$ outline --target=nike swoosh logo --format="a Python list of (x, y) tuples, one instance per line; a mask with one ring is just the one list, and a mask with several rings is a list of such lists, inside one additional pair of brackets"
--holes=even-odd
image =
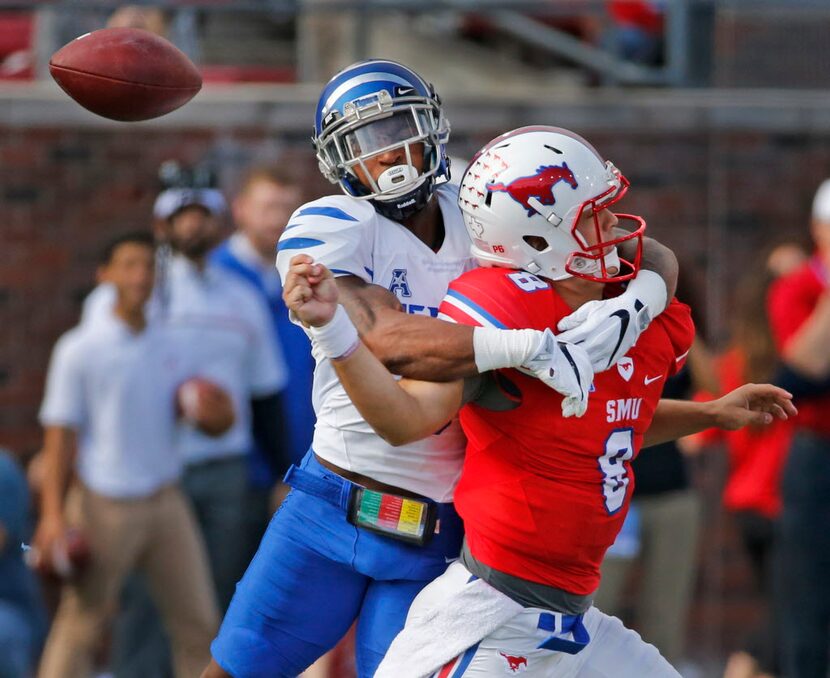
[[(579, 371), (573, 358), (570, 354), (565, 345), (560, 342), (560, 351), (564, 354), (570, 365), (575, 375), (578, 387), (580, 388), (580, 396), (584, 398), (584, 390), (582, 386)], [(553, 370), (551, 370), (551, 378), (553, 375)]]
[(644, 379), (644, 383), (645, 385), (649, 385), (654, 382), (662, 378), (663, 375), (657, 375), (659, 376), (651, 377), (645, 376)]
[(458, 561), (459, 557), (449, 558), (445, 556), (444, 558), (445, 562), (445, 563), (450, 564), (454, 562)]
[[(619, 337), (615, 347), (611, 354), (612, 358), (617, 352), (623, 340), (630, 321), (630, 315), (628, 311), (623, 309), (621, 309), (611, 314), (612, 317), (619, 317), (621, 324)], [(609, 366), (610, 368), (610, 361)]]

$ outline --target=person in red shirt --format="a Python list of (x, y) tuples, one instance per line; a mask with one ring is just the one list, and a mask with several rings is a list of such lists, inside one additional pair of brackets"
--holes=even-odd
[[(723, 505), (730, 512), (749, 560), (764, 607), (741, 641), (740, 649), (731, 654), (724, 670), (724, 678), (759, 678), (778, 675), (780, 671), (778, 615), (773, 612), (772, 562), (781, 503), (780, 483), (782, 471), (792, 438), (792, 421), (778, 421), (765, 428), (752, 427), (736, 431), (725, 432), (714, 430), (703, 434), (693, 445), (724, 439), (729, 456), (729, 472), (723, 494)], [(766, 299), (775, 278), (799, 267), (806, 259), (806, 252), (795, 242), (786, 242), (775, 246), (754, 270), (750, 270), (739, 283), (733, 305), (732, 343), (729, 350), (718, 359), (718, 373), (722, 388), (729, 390), (744, 382), (760, 382), (773, 379), (778, 365), (778, 358), (766, 309)]]
[(619, 56), (634, 62), (651, 66), (662, 64), (664, 60), (664, 43), (665, 3), (661, 1), (647, 0), (609, 0), (607, 7), (612, 23), (611, 46)]
[[(804, 401), (794, 425), (794, 436), (784, 468), (782, 484), (782, 510), (780, 518), (780, 567), (775, 569), (780, 578), (781, 602), (782, 660), (785, 674), (801, 678), (826, 678), (830, 648), (830, 588), (826, 585), (830, 570), (830, 400), (830, 395), (825, 394)], [(807, 379), (818, 381), (830, 376), (830, 226), (830, 179), (819, 187), (813, 202), (811, 232), (815, 245), (815, 253), (803, 266), (776, 281), (768, 296), (768, 309), (771, 327), (781, 357), (787, 367)]]
[[(625, 194), (629, 182), (583, 139), (563, 129), (539, 126), (518, 129), (497, 138), (478, 153), (462, 178), (459, 201), (473, 244), (473, 253), (483, 266), (452, 281), (438, 317), (475, 326), (474, 342), (490, 340), (486, 328), (549, 332), (549, 352), (563, 355), (554, 369), (577, 381), (588, 397), (585, 407), (548, 389), (537, 379), (516, 370), (498, 370), (470, 380), (442, 384), (395, 379), (357, 340), (357, 332), (337, 304), (337, 290), (328, 271), (305, 255), (295, 257), (285, 287), (286, 303), (310, 329), (320, 349), (329, 355), (351, 399), (376, 431), (394, 445), (426, 436), (447, 424), (463, 404), (460, 420), (468, 439), (466, 462), (454, 498), (465, 524), (466, 540), (461, 558), (418, 596), (400, 633), (377, 672), (375, 678), (435, 675), (441, 678), (523, 671), (536, 676), (571, 675), (587, 665), (595, 676), (678, 676), (658, 652), (619, 622), (591, 607), (591, 595), (599, 584), (599, 564), (623, 522), (633, 486), (630, 462), (644, 442), (655, 442), (714, 423), (733, 426), (792, 413), (785, 391), (767, 386), (749, 387), (712, 405), (662, 402), (659, 422), (652, 426), (664, 380), (681, 366), (695, 333), (687, 307), (675, 300), (653, 320), (624, 358), (596, 376), (572, 369), (569, 345), (561, 344), (549, 330), (577, 309), (621, 293), (620, 284), (635, 275), (639, 261), (623, 262), (615, 250), (619, 241), (640, 239), (646, 224), (640, 216), (614, 214), (609, 208)], [(385, 522), (412, 525), (413, 535), (428, 516), (411, 514), (404, 497), (395, 505), (372, 505), (365, 491), (355, 503), (352, 521), (383, 531)], [(634, 225), (629, 233), (614, 230), (620, 220)], [(620, 311), (620, 324), (643, 320)]]

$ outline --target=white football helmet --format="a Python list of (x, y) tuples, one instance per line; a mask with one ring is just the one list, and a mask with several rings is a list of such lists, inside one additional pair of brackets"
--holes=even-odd
[[(546, 126), (528, 126), (503, 134), (486, 145), (470, 163), (461, 181), (459, 204), (473, 244), (472, 253), (482, 265), (517, 268), (555, 280), (576, 276), (600, 282), (616, 282), (633, 278), (639, 267), (645, 222), (641, 217), (627, 214), (614, 214), (620, 222), (630, 222), (632, 230), (621, 236), (604, 236), (598, 215), (623, 197), (630, 183), (610, 162), (605, 162), (588, 142), (568, 130)], [(634, 261), (620, 261), (615, 245), (636, 238), (637, 249)], [(591, 215), (595, 237), (587, 237), (576, 227), (584, 214)]]

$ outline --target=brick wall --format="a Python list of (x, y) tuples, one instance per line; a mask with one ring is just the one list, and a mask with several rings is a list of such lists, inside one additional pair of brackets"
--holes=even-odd
[(830, 9), (817, 7), (818, 3), (792, 3), (793, 6), (728, 9), (722, 8), (718, 11), (715, 29), (714, 85), (724, 87), (826, 88), (830, 83), (830, 48), (826, 39), (826, 28), (830, 19)]

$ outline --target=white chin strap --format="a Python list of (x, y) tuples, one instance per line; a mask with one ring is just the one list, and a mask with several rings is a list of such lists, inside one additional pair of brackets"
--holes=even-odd
[(411, 165), (397, 165), (384, 171), (378, 178), (376, 182), (379, 189), (382, 194), (392, 194), (411, 189), (420, 176), (416, 168)]

